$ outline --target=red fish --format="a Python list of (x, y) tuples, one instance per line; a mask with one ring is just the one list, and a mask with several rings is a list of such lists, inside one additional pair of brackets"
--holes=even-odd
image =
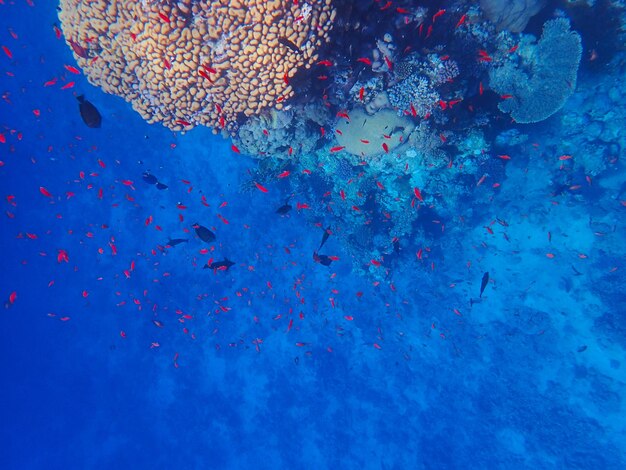
[(413, 190), (415, 196), (418, 200), (423, 202), (423, 198), (420, 189), (416, 187), (414, 187)]
[(163, 22), (170, 23), (170, 20), (168, 16), (161, 12), (158, 12), (158, 15)]
[(51, 198), (53, 197), (51, 193), (44, 187), (40, 187), (39, 190), (42, 195), (46, 197)]
[(372, 65), (372, 61), (369, 58), (363, 57), (357, 59), (357, 62), (360, 62), (370, 66)]
[(79, 73), (80, 75), (80, 71), (76, 68), (70, 65), (64, 65), (65, 69), (69, 71), (70, 73), (78, 75)]
[(69, 263), (69, 255), (67, 251), (68, 250), (60, 249), (58, 251), (57, 258), (57, 262), (59, 263), (64, 262)]
[(335, 146), (330, 149), (330, 152), (333, 153), (338, 152), (344, 149), (346, 147), (344, 146)]
[(441, 9), (435, 13), (432, 18), (432, 22), (434, 23), (436, 19), (440, 17), (444, 14), (446, 10), (445, 9)]
[(236, 145), (232, 144), (231, 146), (231, 150), (236, 153), (240, 154), (241, 153), (239, 149)]
[(61, 90), (64, 90), (69, 89), (74, 87), (75, 83), (76, 82), (70, 81), (72, 82), (69, 82), (62, 87), (61, 86)]
[(268, 193), (268, 191), (265, 187), (260, 184), (256, 182), (254, 183), (258, 190), (264, 193)]
[(464, 24), (467, 18), (467, 15), (465, 14), (463, 14), (457, 23), (455, 27), (456, 28), (460, 27), (463, 23)]
[(286, 170), (284, 171), (277, 176), (279, 178), (284, 178), (290, 175), (290, 171)]
[(13, 55), (10, 49), (6, 46), (2, 46), (2, 48), (4, 52), (10, 60), (11, 59), (13, 58)]

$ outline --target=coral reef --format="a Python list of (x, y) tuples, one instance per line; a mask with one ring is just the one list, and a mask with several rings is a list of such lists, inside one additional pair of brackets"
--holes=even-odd
[(493, 68), (490, 72), (490, 86), (503, 97), (499, 107), (501, 111), (510, 113), (517, 123), (532, 123), (541, 121), (549, 117), (559, 110), (575, 89), (578, 68), (582, 52), (580, 35), (570, 29), (569, 21), (564, 17), (546, 22), (541, 38), (536, 45), (530, 45), (520, 66), (510, 61), (499, 67)]
[(335, 15), (330, 0), (300, 4), (285, 0), (261, 1), (197, 1), (161, 2), (61, 0), (59, 16), (67, 42), (73, 49), (75, 58), (90, 82), (106, 91), (124, 97), (148, 122), (160, 122), (174, 130), (189, 129), (198, 124), (218, 129), (236, 130), (239, 116), (251, 116), (269, 108), (281, 109), (294, 92), (289, 80), (300, 70), (311, 67), (318, 59), (317, 50), (327, 40)]

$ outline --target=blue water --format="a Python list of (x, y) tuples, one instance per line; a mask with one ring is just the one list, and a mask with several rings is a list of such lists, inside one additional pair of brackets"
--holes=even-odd
[[(76, 63), (69, 47), (55, 36), (56, 2), (0, 1), (0, 44), (9, 48), (12, 58), (0, 51), (0, 162), (1, 229), (0, 312), (0, 469), (198, 468), (545, 469), (626, 469), (626, 373), (625, 218), (626, 210), (624, 53), (619, 51), (600, 70), (581, 66), (576, 91), (556, 115), (541, 124), (517, 127), (528, 139), (517, 144), (498, 119), (485, 135), (496, 163), (484, 185), (473, 181), (449, 203), (440, 194), (394, 255), (390, 235), (386, 234), (387, 251), (364, 254), (350, 245), (350, 233), (359, 227), (332, 219), (326, 204), (342, 202), (332, 185), (312, 175), (307, 191), (286, 178), (263, 181), (268, 191), (242, 190), (260, 162), (231, 150), (231, 143), (201, 126), (183, 135), (146, 122), (121, 99), (107, 94), (63, 68)], [(85, 94), (104, 116), (101, 129), (86, 128), (78, 111), (77, 94)], [(322, 252), (338, 258), (327, 268), (312, 259), (327, 224), (334, 229)], [(193, 223), (200, 223), (215, 231), (216, 241), (207, 245), (194, 235)], [(203, 268), (208, 259), (235, 261), (227, 272)], [(590, 161), (564, 174), (562, 154)], [(169, 187), (163, 191), (141, 180), (147, 170)], [(440, 218), (443, 209), (462, 200), (463, 212)], [(291, 211), (284, 217), (275, 212), (294, 193)], [(188, 242), (165, 248), (169, 238), (188, 238)], [(481, 300), (479, 295), (484, 272), (490, 275)], [(315, 210), (295, 208), (305, 202)], [(381, 214), (373, 224), (386, 224)]]

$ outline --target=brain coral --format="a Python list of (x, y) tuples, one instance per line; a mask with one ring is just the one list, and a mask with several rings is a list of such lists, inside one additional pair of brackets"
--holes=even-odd
[(89, 81), (107, 92), (124, 97), (148, 122), (160, 122), (174, 130), (189, 129), (197, 124), (232, 131), (236, 130), (238, 117), (255, 115), (268, 108), (281, 109), (284, 101), (295, 93), (288, 81), (300, 68), (308, 68), (317, 61), (316, 51), (328, 38), (335, 15), (331, 0), (312, 1), (308, 3), (289, 0), (91, 0), (60, 0), (59, 16), (66, 39)]

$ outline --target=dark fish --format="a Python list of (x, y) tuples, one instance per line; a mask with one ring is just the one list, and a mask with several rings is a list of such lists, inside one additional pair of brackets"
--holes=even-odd
[(287, 214), (292, 208), (293, 207), (289, 204), (284, 204), (276, 210), (276, 213), (283, 215)]
[(324, 266), (329, 266), (332, 262), (333, 261), (329, 256), (322, 254), (320, 255), (316, 252), (313, 253), (313, 258), (315, 262), (322, 264)]
[(298, 54), (302, 54), (301, 50), (298, 46), (288, 39), (284, 37), (279, 37), (278, 42), (286, 47), (292, 51), (298, 53)]
[(171, 247), (184, 243), (188, 242), (188, 239), (185, 239), (180, 238), (176, 239), (169, 239), (166, 245), (167, 246), (171, 246)]
[(482, 295), (489, 281), (489, 273), (487, 272), (485, 272), (482, 278), (481, 283), (480, 293), (479, 298), (482, 298)]
[(79, 109), (82, 119), (87, 126), (91, 128), (99, 128), (101, 125), (102, 118), (99, 112), (95, 106), (84, 98), (84, 94), (77, 97), (79, 104)]
[(328, 239), (330, 235), (330, 226), (325, 229), (324, 228), (324, 233), (319, 247), (317, 251), (318, 251), (321, 249)]
[(149, 184), (157, 184), (158, 182), (157, 178), (149, 172), (147, 171), (145, 172), (144, 172), (142, 177), (144, 182), (148, 183)]
[(203, 241), (207, 243), (209, 243), (213, 242), (216, 238), (215, 234), (210, 230), (207, 228), (196, 223), (196, 224), (192, 225), (195, 230), (197, 236)]
[(160, 182), (157, 182), (156, 184), (156, 188), (159, 190), (163, 190), (168, 189), (168, 186)]
[(69, 43), (73, 51), (80, 57), (85, 59), (89, 58), (89, 53), (88, 49), (82, 46), (76, 42), (70, 39)]
[(208, 262), (204, 267), (204, 269), (223, 270), (227, 270), (236, 263), (231, 261), (227, 258), (224, 259), (224, 260), (211, 263), (209, 266)]
[(583, 352), (587, 349), (587, 345), (584, 345), (580, 346), (577, 350), (578, 353)]

